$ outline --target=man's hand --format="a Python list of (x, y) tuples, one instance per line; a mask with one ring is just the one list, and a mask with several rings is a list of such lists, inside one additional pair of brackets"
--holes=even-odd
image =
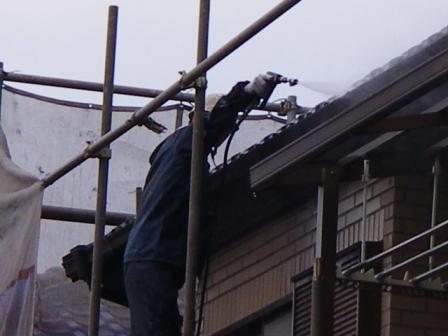
[(258, 96), (260, 98), (262, 98), (266, 96), (266, 95), (272, 87), (275, 81), (275, 76), (271, 74), (261, 74), (254, 78), (250, 83), (246, 85), (244, 89), (247, 93)]

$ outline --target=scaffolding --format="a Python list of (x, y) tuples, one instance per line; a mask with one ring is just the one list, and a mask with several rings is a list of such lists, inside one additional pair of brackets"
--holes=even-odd
[[(81, 209), (70, 210), (52, 207), (43, 208), (43, 214), (52, 214), (54, 219), (85, 217), (86, 221), (91, 221), (94, 214), (95, 231), (89, 316), (89, 336), (97, 335), (99, 330), (100, 296), (103, 239), (106, 223), (121, 221), (127, 215), (106, 213), (108, 169), (111, 156), (110, 144), (135, 126), (139, 125), (146, 118), (169, 100), (175, 100), (195, 102), (196, 110), (193, 125), (192, 173), (191, 179), (187, 251), (186, 290), (186, 306), (184, 316), (183, 335), (188, 336), (194, 335), (195, 319), (195, 295), (196, 253), (199, 213), (200, 207), (198, 195), (201, 185), (202, 135), (203, 131), (202, 118), (204, 112), (206, 85), (206, 72), (221, 61), (294, 6), (301, 0), (284, 0), (211, 55), (207, 57), (210, 0), (201, 0), (199, 12), (199, 30), (197, 52), (197, 66), (187, 72), (164, 91), (118, 86), (114, 85), (115, 54), (118, 22), (118, 6), (109, 6), (105, 65), (104, 84), (4, 72), (2, 63), (0, 63), (0, 82), (2, 86), (5, 81), (26, 83), (103, 92), (101, 137), (95, 142), (90, 144), (78, 155), (48, 176), (41, 180), (42, 188), (47, 187), (90, 158), (99, 159), (96, 211), (92, 213)], [(155, 98), (146, 105), (134, 112), (128, 120), (116, 129), (111, 130), (112, 101), (114, 93), (127, 94)], [(280, 111), (280, 106), (268, 103), (263, 109), (270, 111)], [(180, 91), (193, 86), (196, 91), (195, 96)]]
[[(271, 184), (274, 176), (294, 170), (294, 177), (301, 175), (312, 181), (318, 188), (316, 236), (316, 257), (313, 269), (311, 335), (316, 336), (331, 335), (333, 296), (336, 280), (357, 283), (365, 283), (386, 288), (396, 288), (419, 295), (447, 297), (448, 284), (429, 280), (448, 268), (448, 263), (434, 266), (433, 255), (447, 247), (447, 241), (436, 245), (433, 238), (436, 233), (448, 228), (448, 221), (439, 222), (440, 155), (436, 156), (433, 165), (434, 179), (431, 228), (373, 257), (366, 258), (367, 188), (371, 177), (378, 176), (379, 164), (368, 158), (371, 152), (398, 134), (389, 132), (399, 132), (416, 127), (434, 126), (447, 121), (447, 107), (431, 113), (384, 118), (413, 100), (425, 94), (448, 78), (448, 52), (444, 51), (430, 59), (354, 107), (331, 118), (321, 126), (309, 131), (306, 139), (301, 138), (250, 168), (252, 188), (261, 189)], [(164, 91), (115, 85), (113, 77), (118, 8), (113, 6), (109, 8), (108, 32), (104, 83), (94, 83), (5, 72), (0, 62), (0, 85), (5, 81), (26, 83), (103, 92), (103, 105), (102, 137), (60, 168), (42, 180), (42, 187), (47, 187), (89, 158), (98, 158), (100, 163), (98, 183), (97, 210), (93, 211), (44, 206), (42, 217), (61, 220), (95, 223), (95, 235), (90, 308), (89, 335), (96, 335), (98, 331), (102, 254), (102, 243), (104, 235), (104, 225), (118, 225), (134, 215), (106, 212), (108, 165), (110, 154), (109, 144), (135, 126), (169, 100), (194, 102), (197, 110), (193, 124), (194, 134), (192, 166), (186, 288), (187, 305), (185, 311), (184, 335), (193, 336), (195, 324), (195, 294), (196, 242), (199, 207), (198, 191), (201, 185), (202, 117), (206, 87), (206, 72), (299, 2), (301, 0), (285, 0), (213, 54), (207, 57), (209, 0), (201, 0), (200, 5), (197, 65)], [(338, 270), (336, 260), (336, 246), (338, 199), (338, 186), (346, 166), (359, 156), (364, 158), (360, 176), (363, 184), (363, 201), (361, 235), (361, 255), (360, 262), (347, 268)], [(338, 143), (342, 138), (350, 136), (353, 131), (376, 132), (382, 135), (333, 162), (317, 166), (299, 164), (309, 161), (320, 150)], [(110, 120), (113, 94), (125, 94), (155, 98), (151, 102), (134, 112), (126, 122), (115, 130), (110, 130)], [(423, 239), (429, 239), (429, 248), (389, 268), (378, 271), (372, 267), (413, 244)], [(411, 278), (395, 279), (390, 275), (404, 270), (422, 260), (428, 260), (428, 270)], [(279, 104), (267, 104), (263, 110), (281, 112)], [(433, 154), (446, 146), (446, 141), (428, 150)], [(190, 86), (197, 90), (195, 95), (180, 92)]]

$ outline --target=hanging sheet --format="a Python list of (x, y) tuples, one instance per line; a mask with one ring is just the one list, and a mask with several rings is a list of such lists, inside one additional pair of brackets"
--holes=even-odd
[(36, 269), (42, 199), (43, 191), (38, 179), (25, 172), (12, 162), (6, 139), (0, 124), (0, 336), (25, 336), (32, 335), (35, 291)]

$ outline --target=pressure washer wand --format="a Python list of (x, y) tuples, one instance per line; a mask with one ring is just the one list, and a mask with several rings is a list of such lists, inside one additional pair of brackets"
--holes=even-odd
[(246, 109), (243, 114), (238, 121), (234, 129), (230, 135), (225, 147), (224, 156), (224, 171), (228, 163), (227, 162), (228, 154), (230, 146), (232, 140), (234, 135), (239, 128), (240, 124), (246, 119), (251, 110), (257, 107), (262, 109), (266, 105), (270, 97), (278, 84), (288, 83), (290, 87), (298, 84), (298, 79), (290, 79), (281, 75), (277, 73), (271, 72), (267, 72), (268, 75), (272, 75), (273, 79), (270, 86), (263, 98), (256, 98)]
[(278, 84), (288, 83), (290, 87), (291, 86), (294, 86), (298, 84), (298, 79), (291, 79), (274, 72), (267, 72), (268, 75), (272, 75), (274, 77), (272, 81), (271, 86), (267, 92), (266, 92), (265, 96), (261, 98), (259, 105), (256, 107), (262, 108), (266, 105), (270, 97)]

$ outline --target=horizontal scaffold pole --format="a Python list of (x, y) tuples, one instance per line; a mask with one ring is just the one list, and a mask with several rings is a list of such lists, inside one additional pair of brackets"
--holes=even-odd
[[(44, 219), (61, 221), (83, 223), (87, 223), (91, 224), (95, 223), (95, 210), (80, 209), (78, 208), (62, 207), (46, 205), (43, 205), (42, 208), (41, 218)], [(106, 212), (106, 224), (112, 226), (117, 226), (130, 219), (135, 217), (135, 215), (130, 213)]]
[[(42, 76), (9, 72), (5, 72), (0, 69), (0, 80), (3, 80), (7, 82), (12, 82), (47, 86), (80, 90), (99, 92), (103, 92), (103, 83), (75, 80)], [(113, 90), (115, 94), (152, 98), (156, 97), (163, 92), (162, 90), (120, 85), (115, 85)], [(193, 103), (195, 101), (194, 94), (180, 92), (172, 96), (170, 100)], [(280, 112), (281, 108), (280, 104), (273, 103), (269, 103), (264, 106), (256, 109), (265, 111)]]

